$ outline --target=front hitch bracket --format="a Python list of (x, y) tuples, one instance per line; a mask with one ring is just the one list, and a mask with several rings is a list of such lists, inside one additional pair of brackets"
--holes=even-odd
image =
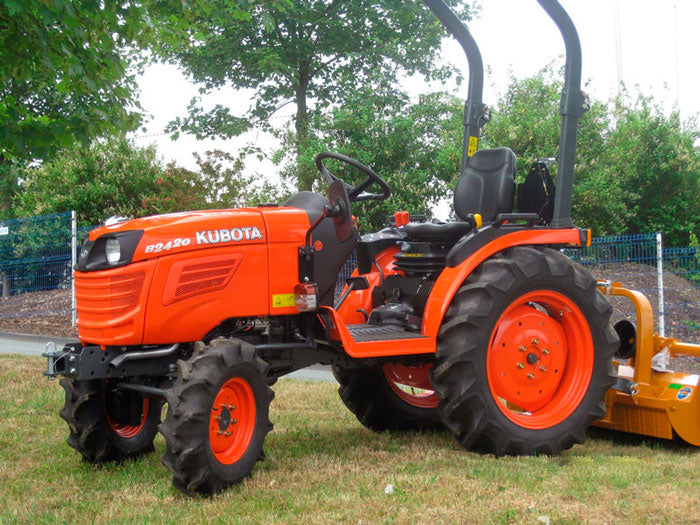
[(47, 358), (47, 369), (43, 374), (49, 379), (54, 379), (59, 376), (63, 376), (80, 380), (105, 379), (111, 378), (116, 379), (137, 376), (163, 376), (175, 372), (177, 360), (188, 357), (188, 345), (172, 345), (168, 347), (142, 347), (129, 349), (124, 347), (108, 347), (104, 349), (95, 345), (83, 346), (80, 342), (64, 345), (61, 350), (57, 350), (55, 343), (48, 343), (45, 352), (41, 355)]

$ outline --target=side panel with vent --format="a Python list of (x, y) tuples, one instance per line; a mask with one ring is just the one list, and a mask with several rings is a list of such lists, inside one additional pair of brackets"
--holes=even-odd
[(224, 320), (231, 317), (268, 315), (269, 309), (268, 253), (267, 245), (228, 246), (163, 257), (159, 260), (149, 295), (144, 332), (143, 344), (160, 344), (195, 341), (200, 339)]
[(170, 269), (163, 296), (163, 305), (167, 306), (176, 302), (192, 298), (202, 294), (223, 290), (228, 286), (239, 268), (243, 258), (243, 254), (239, 252), (211, 256), (202, 256), (174, 263)]

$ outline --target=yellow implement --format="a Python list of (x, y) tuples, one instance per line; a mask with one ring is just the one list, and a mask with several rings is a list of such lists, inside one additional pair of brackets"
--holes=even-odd
[(636, 311), (636, 334), (633, 327), (630, 333), (622, 335), (621, 347), (630, 348), (634, 354), (625, 365), (615, 362), (620, 379), (614, 389), (609, 390), (606, 397), (607, 412), (604, 418), (594, 422), (595, 426), (661, 438), (671, 439), (676, 435), (692, 445), (700, 446), (700, 394), (698, 390), (699, 375), (670, 372), (659, 372), (652, 369), (652, 357), (667, 348), (671, 357), (687, 356), (700, 357), (700, 345), (683, 343), (670, 338), (661, 337), (653, 332), (654, 326), (653, 312), (649, 301), (642, 293), (624, 288), (620, 283), (608, 282), (599, 282), (598, 286), (606, 295), (626, 297), (633, 303)]

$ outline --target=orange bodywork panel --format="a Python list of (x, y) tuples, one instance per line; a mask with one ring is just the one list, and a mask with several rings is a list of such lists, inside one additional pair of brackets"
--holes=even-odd
[[(350, 293), (345, 301), (337, 311), (345, 324), (358, 324), (365, 323), (366, 319), (361, 310), (369, 314), (372, 309), (372, 289), (381, 284), (381, 274), (373, 264), (371, 271), (363, 276), (368, 279), (369, 288), (364, 290), (355, 291)], [(394, 270), (394, 255), (399, 252), (399, 246), (393, 246), (386, 249), (377, 255), (375, 259), (376, 264), (380, 267), (385, 277), (401, 273)], [(355, 277), (359, 275), (358, 271), (356, 268), (352, 274)]]
[(293, 303), (294, 286), (299, 282), (298, 269), (298, 249), (305, 243), (305, 236), (310, 226), (307, 214), (299, 209), (291, 208), (261, 208), (268, 233), (268, 266), (269, 292), (267, 297), (268, 303), (268, 311), (270, 315), (291, 315), (299, 313)]
[(436, 337), (445, 314), (454, 296), (461, 285), (476, 267), (488, 258), (497, 253), (510, 247), (525, 245), (550, 245), (554, 244), (580, 246), (581, 242), (580, 229), (570, 229), (534, 230), (519, 231), (501, 236), (474, 252), (456, 267), (445, 268), (434, 284), (426, 304), (421, 333), (430, 337)]
[[(512, 246), (534, 244), (546, 245), (550, 244), (580, 246), (581, 242), (580, 230), (579, 229), (527, 230), (505, 234), (477, 250), (456, 267), (444, 269), (433, 287), (426, 304), (421, 333), (425, 337), (407, 339), (364, 342), (355, 342), (346, 325), (365, 323), (365, 318), (357, 309), (364, 309), (368, 314), (372, 307), (371, 289), (380, 283), (380, 273), (374, 270), (364, 276), (369, 280), (370, 289), (351, 293), (338, 312), (328, 309), (333, 325), (330, 329), (331, 337), (342, 342), (345, 352), (354, 357), (377, 357), (414, 354), (435, 353), (437, 336), (444, 315), (458, 289), (473, 270), (485, 260), (496, 253)], [(393, 269), (394, 257), (399, 247), (392, 247), (378, 254), (375, 260), (386, 276), (399, 273)]]
[(87, 272), (75, 272), (79, 338), (85, 343), (108, 345), (164, 344), (199, 340), (227, 318), (293, 314), (299, 313), (293, 303), (293, 290), (298, 281), (298, 248), (303, 244), (309, 221), (306, 212), (295, 208), (272, 207), (188, 212), (138, 219), (94, 230), (89, 234), (92, 241), (105, 233), (135, 230), (144, 231), (130, 264), (118, 268)]
[(81, 341), (107, 345), (117, 344), (122, 345), (140, 344), (143, 338), (143, 327), (148, 293), (156, 264), (156, 261), (147, 261), (115, 269), (96, 272), (75, 272), (75, 293), (78, 318), (77, 325)]
[[(229, 317), (268, 315), (268, 284), (267, 273), (261, 270), (267, 268), (267, 248), (264, 244), (207, 249), (201, 252), (185, 253), (160, 258), (154, 275), (146, 311), (143, 344), (161, 344), (199, 340), (213, 328)], [(173, 290), (184, 289), (189, 292), (179, 300), (173, 301)]]
[(341, 342), (346, 353), (352, 357), (358, 358), (423, 354), (436, 353), (436, 338), (426, 337), (402, 339), (359, 342), (354, 339), (338, 312), (328, 307), (321, 307), (329, 313), (330, 323), (329, 330), (332, 338)]

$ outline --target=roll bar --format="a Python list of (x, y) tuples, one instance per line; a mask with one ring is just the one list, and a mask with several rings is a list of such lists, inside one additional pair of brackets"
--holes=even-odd
[(469, 66), (468, 96), (465, 106), (463, 119), (464, 135), (460, 173), (463, 174), (467, 166), (469, 158), (478, 150), (478, 141), (481, 134), (481, 127), (489, 120), (488, 109), (482, 102), (484, 77), (482, 57), (478, 45), (466, 26), (442, 0), (424, 0), (425, 4), (429, 7), (445, 27), (455, 38), (464, 50)]
[[(582, 58), (580, 42), (576, 29), (570, 17), (557, 0), (536, 0), (557, 26), (564, 40), (566, 51), (565, 80), (561, 98), (560, 113), (562, 117), (559, 150), (557, 186), (551, 226), (555, 228), (567, 228), (573, 226), (571, 218), (571, 208), (578, 121), (587, 109), (587, 104), (581, 90), (581, 78)], [(461, 165), (461, 172), (463, 175), (471, 156), (476, 152), (482, 126), (488, 121), (489, 113), (482, 101), (483, 91), (483, 62), (476, 42), (467, 28), (443, 0), (423, 0), (450, 33), (460, 44), (466, 54), (469, 65), (469, 86), (463, 121), (465, 129)]]

